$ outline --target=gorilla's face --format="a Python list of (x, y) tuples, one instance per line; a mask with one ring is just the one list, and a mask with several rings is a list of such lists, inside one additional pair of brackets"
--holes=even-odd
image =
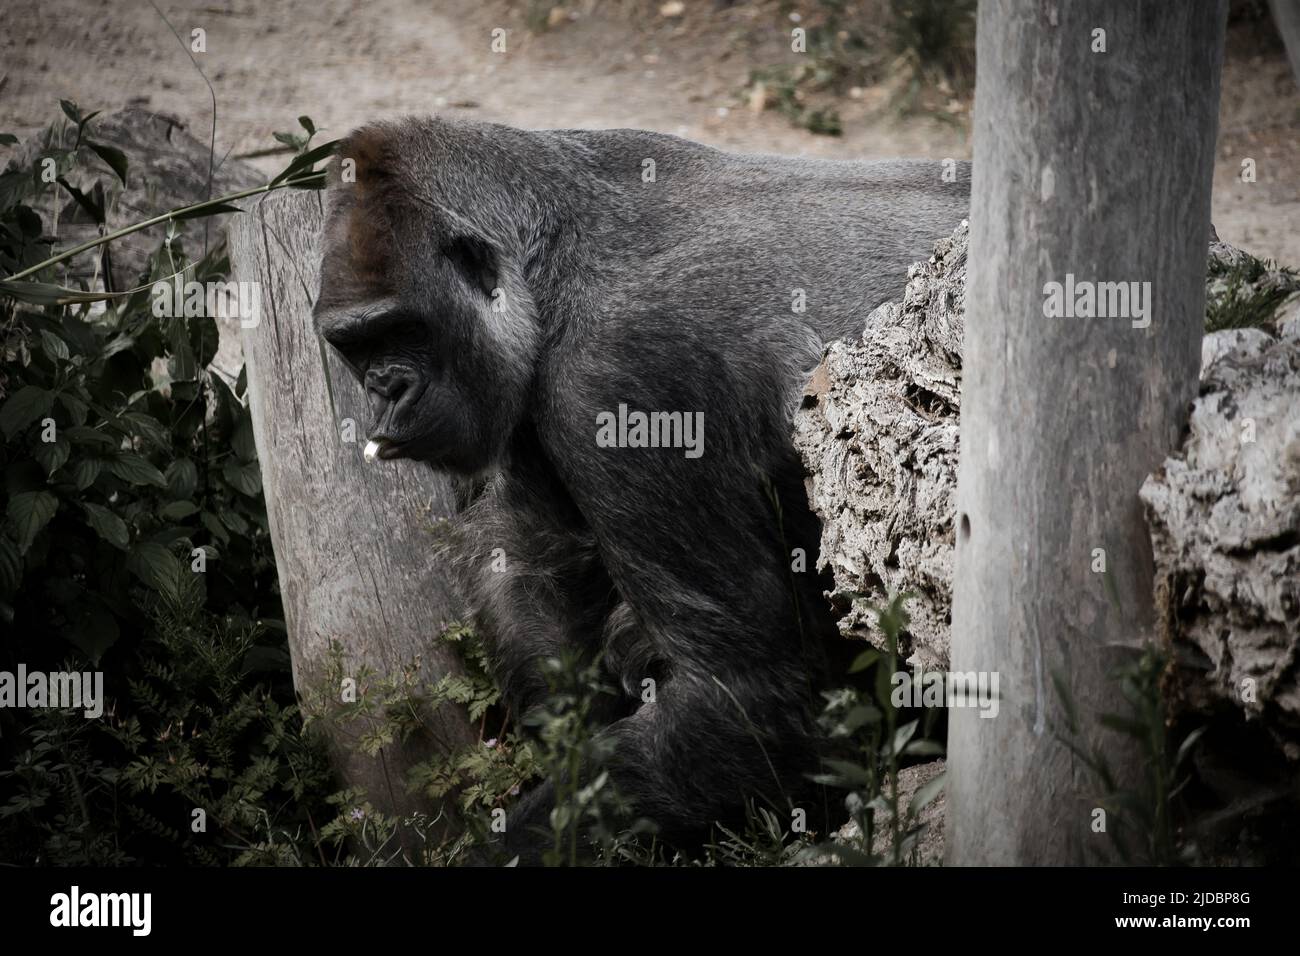
[(339, 352), (364, 389), (370, 413), (365, 436), (379, 445), (378, 456), (384, 459), (408, 457), (454, 466), (472, 443), (458, 414), (459, 399), (450, 380), (446, 353), (435, 347), (436, 331), (433, 317), (405, 309), (399, 299), (388, 298), (360, 304), (350, 309), (318, 312), (317, 321), (322, 335)]
[(339, 352), (364, 389), (370, 413), (366, 436), (381, 459), (413, 458), (459, 474), (481, 474), (495, 463), (524, 411), (524, 397), (531, 384), (535, 338), (527, 293), (520, 281), (498, 268), (498, 256), (487, 241), (464, 236), (438, 238), (430, 227), (405, 237), (390, 232), (388, 251), (379, 263), (381, 281), (363, 282), (368, 256), (358, 253), (350, 226), (327, 228), (321, 290), (314, 316), (320, 334)]
[[(530, 231), (515, 219), (518, 206), (485, 189), (493, 181), (481, 173), (488, 158), (464, 155), (467, 147), (435, 121), (375, 125), (358, 130), (340, 145), (340, 162), (332, 168), (323, 245), (320, 292), (314, 312), (318, 331), (342, 356), (364, 388), (370, 412), (367, 436), (382, 459), (410, 457), (462, 475), (482, 473), (498, 462), (512, 434), (527, 412), (540, 338), (534, 302), (525, 280), (520, 238)], [(344, 164), (354, 167), (354, 177), (342, 174)]]

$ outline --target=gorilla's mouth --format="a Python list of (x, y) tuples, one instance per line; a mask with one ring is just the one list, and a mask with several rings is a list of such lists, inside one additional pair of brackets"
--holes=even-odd
[(381, 362), (371, 364), (364, 376), (366, 395), (371, 414), (371, 422), (367, 434), (371, 445), (367, 445), (368, 456), (386, 460), (403, 457), (416, 457), (423, 438), (421, 423), (428, 416), (422, 405), (430, 384), (427, 376), (410, 363)]
[(425, 462), (436, 468), (452, 471), (478, 470), (482, 465), (473, 416), (466, 411), (454, 384), (451, 351), (441, 347), (426, 319), (383, 302), (365, 309), (325, 310), (318, 317), (324, 337), (336, 350), (362, 385), (369, 415), (363, 455), (367, 463), (405, 458)]
[(404, 445), (382, 437), (377, 439), (371, 438), (365, 447), (363, 455), (367, 463), (372, 462), (377, 459), (382, 460), (389, 460), (408, 456), (404, 454)]

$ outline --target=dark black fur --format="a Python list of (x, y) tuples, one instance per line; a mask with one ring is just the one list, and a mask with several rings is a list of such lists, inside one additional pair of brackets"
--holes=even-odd
[[(939, 162), (852, 163), (731, 155), (673, 137), (636, 131), (525, 131), (428, 119), (368, 127), (349, 138), (342, 154), (356, 163), (356, 182), (334, 181), (317, 318), (321, 333), (344, 354), (367, 386), (375, 416), (370, 436), (387, 440), (383, 457), (414, 456), (461, 477), (466, 491), (456, 560), (514, 715), (526, 713), (546, 692), (536, 663), (568, 646), (603, 653), (608, 676), (625, 694), (606, 731), (618, 741), (613, 779), (670, 841), (695, 840), (717, 820), (735, 822), (748, 798), (785, 808), (816, 760), (812, 713), (834, 631), (815, 571), (819, 528), (808, 507), (789, 422), (799, 394), (826, 341), (860, 330), (868, 311), (901, 291), (907, 268), (966, 215), (970, 176), (962, 164), (956, 182), (946, 182)], [(688, 459), (681, 448), (602, 448), (596, 444), (597, 415), (624, 405), (640, 411), (704, 412), (704, 453)], [(542, 788), (510, 815), (511, 842), (533, 860), (523, 831), (544, 822), (551, 795)], [(654, 703), (640, 701), (645, 677), (657, 680)], [(805, 573), (790, 571), (796, 547), (808, 554)], [(806, 312), (792, 310), (796, 288), (806, 291)], [(504, 551), (505, 570), (493, 570), (493, 549)], [(654, 182), (642, 177), (646, 159), (654, 161)]]

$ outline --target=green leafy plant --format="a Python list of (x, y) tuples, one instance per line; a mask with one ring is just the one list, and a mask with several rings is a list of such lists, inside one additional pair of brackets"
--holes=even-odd
[(550, 820), (553, 845), (544, 858), (549, 865), (574, 865), (587, 858), (592, 847), (605, 862), (643, 860), (640, 838), (651, 831), (642, 820), (626, 827), (631, 810), (609, 776), (608, 766), (614, 750), (613, 739), (597, 731), (595, 716), (603, 700), (616, 694), (602, 679), (599, 660), (585, 662), (572, 654), (542, 662), (550, 693), (544, 704), (525, 716), (524, 723), (536, 731), (537, 760), (556, 797)]
[(833, 104), (833, 97), (844, 93), (851, 84), (865, 78), (867, 64), (871, 59), (867, 40), (845, 15), (845, 4), (839, 0), (821, 0), (812, 11), (812, 19), (799, 21), (804, 33), (805, 48), (794, 63), (752, 70), (748, 85), (751, 90), (760, 89), (767, 102), (795, 125), (820, 135), (840, 136), (843, 130), (840, 116)]
[(1278, 311), (1285, 302), (1300, 292), (1300, 278), (1294, 270), (1279, 266), (1271, 260), (1261, 259), (1243, 252), (1232, 260), (1211, 256), (1208, 267), (1207, 302), (1205, 329), (1207, 333), (1231, 329), (1252, 328), (1269, 329)]
[(1191, 778), (1185, 768), (1205, 728), (1200, 727), (1185, 735), (1175, 747), (1171, 744), (1162, 684), (1170, 663), (1167, 653), (1150, 643), (1113, 673), (1121, 694), (1130, 706), (1129, 714), (1105, 713), (1097, 718), (1102, 726), (1130, 740), (1140, 754), (1141, 775), (1131, 785), (1123, 786), (1116, 777), (1102, 743), (1084, 744), (1082, 719), (1063, 674), (1053, 674), (1053, 682), (1063, 709), (1063, 726), (1056, 730), (1057, 738), (1077, 756), (1092, 774), (1099, 789), (1099, 806), (1106, 811), (1107, 832), (1117, 857), (1126, 864), (1167, 865), (1194, 863), (1197, 857), (1196, 845), (1179, 840), (1174, 820), (1178, 798)]
[[(0, 617), (8, 629), (0, 657), (4, 670), (102, 671), (107, 702), (100, 719), (58, 709), (0, 710), (0, 858), (58, 864), (168, 863), (231, 864), (301, 862), (318, 857), (317, 819), (328, 819), (329, 772), (318, 749), (305, 737), (292, 688), (280, 603), (243, 374), (231, 380), (210, 368), (219, 338), (212, 317), (155, 317), (149, 292), (152, 282), (182, 276), (206, 283), (225, 279), (229, 267), (222, 247), (192, 258), (185, 230), (189, 222), (229, 208), (226, 196), (107, 233), (104, 211), (129, 180), (129, 157), (94, 138), (94, 116), (65, 101), (62, 112), (74, 126), (28, 168), (11, 167), (0, 175), (0, 355), (0, 413), (3, 526), (0, 530)], [(154, 225), (167, 227), (136, 288), (122, 292), (58, 285), (59, 268), (75, 256), (104, 253), (113, 239)], [(51, 189), (66, 193), (101, 226), (100, 237), (58, 252), (37, 210)], [(69, 177), (85, 146), (107, 163), (113, 178), (76, 188)], [(280, 182), (303, 186), (314, 175), (307, 151)], [(50, 159), (57, 176), (40, 176)]]
[[(890, 684), (899, 667), (898, 643), (910, 620), (905, 605), (910, 595), (901, 593), (876, 610), (884, 647), (864, 649), (851, 665), (850, 673), (870, 673), (872, 685), (869, 693), (848, 687), (825, 693), (826, 704), (821, 717), (822, 729), (831, 740), (843, 743), (850, 757), (826, 759), (824, 771), (816, 778), (819, 783), (846, 791), (846, 803), (856, 834), (854, 838), (818, 846), (811, 856), (829, 855), (838, 861), (858, 865), (901, 865), (916, 861), (916, 849), (924, 826), (917, 821), (922, 810), (941, 792), (944, 777), (941, 773), (919, 789), (905, 808), (899, 800), (899, 772), (905, 759), (929, 759), (943, 755), (943, 746), (925, 736), (922, 717), (900, 723)], [(883, 843), (884, 854), (876, 849)]]
[[(309, 687), (304, 702), (307, 726), (328, 730), (330, 737), (351, 751), (381, 759), (386, 748), (408, 746), (418, 736), (433, 742), (433, 755), (411, 766), (404, 785), (426, 802), (433, 812), (397, 817), (378, 812), (362, 789), (355, 787), (329, 798), (338, 808), (336, 817), (321, 831), (347, 865), (452, 865), (467, 861), (485, 841), (492, 826), (491, 812), (505, 808), (539, 772), (534, 747), (513, 729), (509, 714), (503, 710), (482, 639), (469, 627), (453, 621), (437, 637), (460, 662), (460, 668), (430, 684), (423, 676), (419, 659), (381, 674), (371, 667), (352, 667), (341, 644), (332, 643), (322, 676)], [(442, 739), (434, 717), (442, 707), (461, 707), (478, 725), (478, 738), (467, 744)], [(345, 680), (355, 687), (355, 696), (339, 694)]]
[(974, 89), (975, 0), (879, 0), (865, 3), (852, 0), (821, 0), (811, 5), (781, 4), (781, 16), (798, 15), (799, 28), (803, 30), (804, 48), (794, 61), (751, 71), (746, 94), (788, 117), (792, 123), (816, 134), (838, 136), (844, 131), (837, 103), (854, 88), (883, 84), (892, 91), (886, 101), (901, 115), (923, 110), (937, 121), (956, 123), (950, 104), (954, 96), (968, 96)]

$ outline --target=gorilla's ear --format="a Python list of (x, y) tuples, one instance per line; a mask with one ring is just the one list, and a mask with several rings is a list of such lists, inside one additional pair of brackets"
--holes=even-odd
[(466, 235), (458, 235), (449, 238), (443, 245), (442, 252), (466, 278), (471, 285), (481, 289), (487, 296), (491, 297), (499, 282), (499, 269), (497, 253), (490, 243), (478, 237)]

